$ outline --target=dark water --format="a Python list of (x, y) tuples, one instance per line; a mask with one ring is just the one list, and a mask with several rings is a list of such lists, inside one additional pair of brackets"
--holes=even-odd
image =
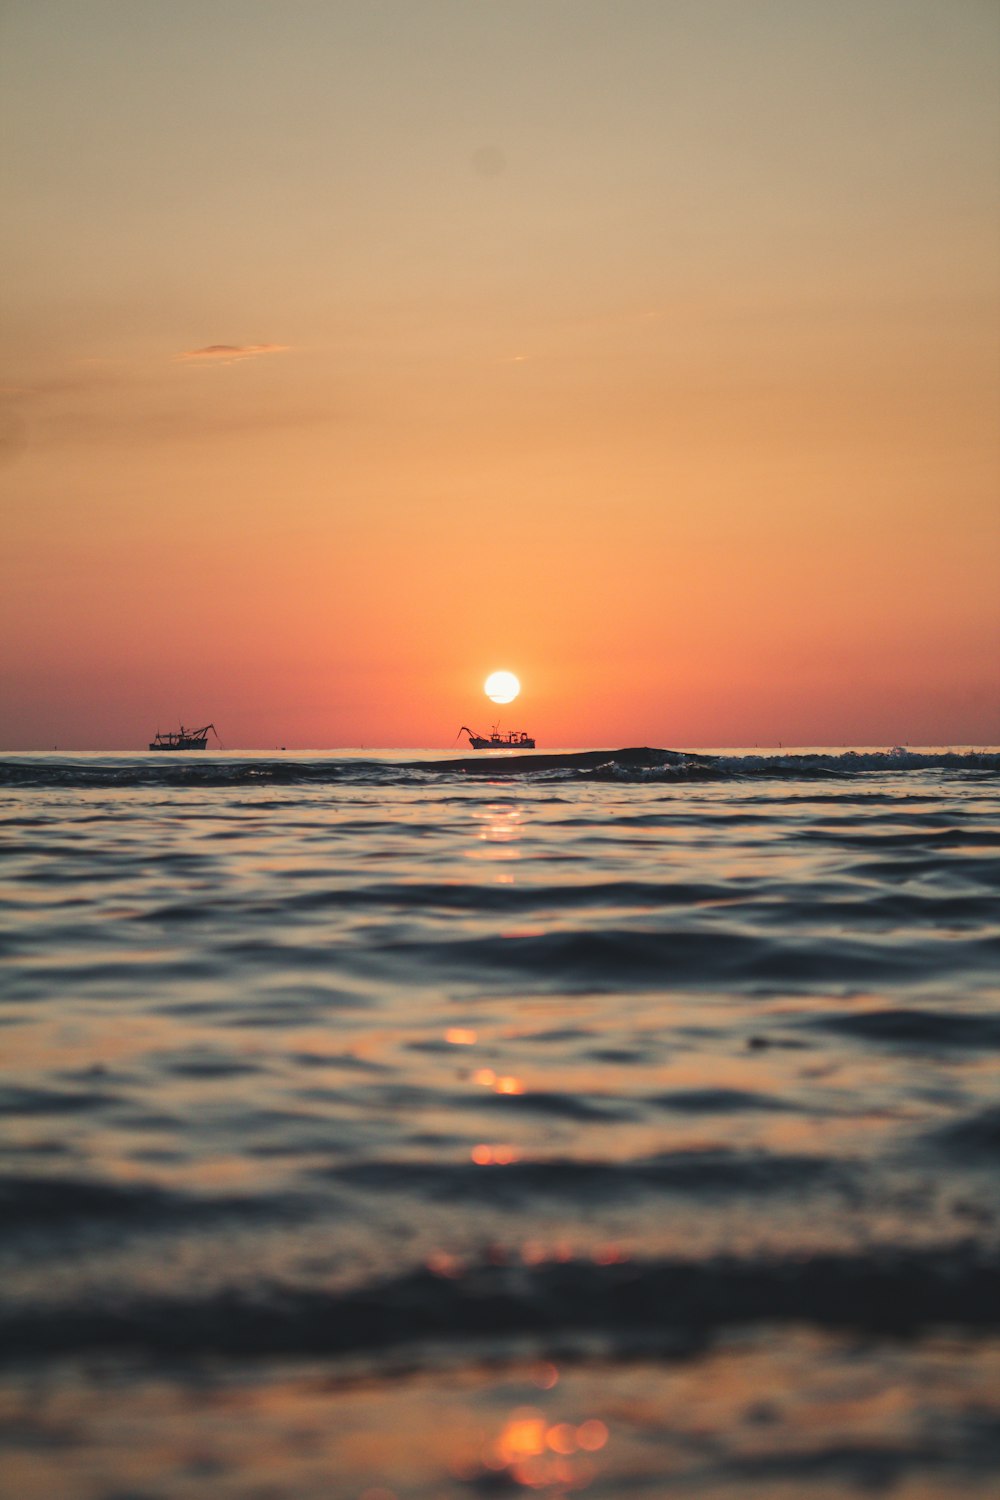
[(995, 1496), (1000, 1478), (1000, 753), (837, 752), (689, 757), (638, 751), (458, 760), (440, 756), (3, 756), (0, 765), (4, 1000), (0, 1015), (0, 1493), (26, 1499), (145, 1500), (203, 1495), (281, 1500), (448, 1500), (525, 1491), (621, 1496)]

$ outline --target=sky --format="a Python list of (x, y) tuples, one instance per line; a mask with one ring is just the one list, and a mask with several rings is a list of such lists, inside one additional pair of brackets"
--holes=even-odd
[[(0, 257), (0, 749), (142, 749), (155, 730), (214, 721), (227, 747), (449, 747), (460, 724), (529, 730), (541, 747), (964, 744), (1000, 743), (1000, 5), (986, 0), (234, 0), (0, 0), (0, 188), (6, 208)], [(521, 698), (499, 711), (483, 696), (484, 677), (499, 668), (520, 676)]]

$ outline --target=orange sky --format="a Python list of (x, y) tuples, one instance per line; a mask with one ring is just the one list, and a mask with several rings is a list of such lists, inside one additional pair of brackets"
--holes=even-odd
[(229, 746), (448, 746), (460, 723), (491, 723), (481, 681), (497, 666), (517, 671), (525, 691), (501, 722), (535, 733), (540, 745), (997, 743), (1000, 723), (1000, 9), (984, 0), (620, 0), (353, 0), (272, 4), (246, 0), (8, 0), (0, 11), (0, 111), (7, 218), (0, 458), (0, 748), (134, 748), (159, 728), (214, 719)]

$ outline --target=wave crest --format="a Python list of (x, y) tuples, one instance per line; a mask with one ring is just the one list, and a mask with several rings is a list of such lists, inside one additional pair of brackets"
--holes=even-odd
[(751, 779), (791, 781), (842, 780), (877, 773), (941, 772), (995, 776), (1000, 772), (1000, 752), (994, 749), (913, 751), (899, 746), (886, 750), (807, 751), (712, 754), (646, 747), (626, 747), (622, 749), (463, 756), (452, 759), (391, 759), (324, 755), (311, 758), (269, 758), (231, 754), (186, 757), (138, 756), (79, 757), (65, 754), (10, 756), (0, 758), (0, 786), (64, 789), (215, 788), (425, 784), (433, 781), (514, 778), (541, 783), (562, 780), (626, 781), (667, 783), (740, 781)]

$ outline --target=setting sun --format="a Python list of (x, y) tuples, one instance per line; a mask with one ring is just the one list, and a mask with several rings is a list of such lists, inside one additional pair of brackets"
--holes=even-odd
[(491, 674), (487, 679), (484, 685), (484, 690), (487, 696), (496, 704), (506, 704), (512, 702), (518, 695), (520, 691), (520, 684), (518, 679), (513, 673), (506, 671), (498, 671)]

